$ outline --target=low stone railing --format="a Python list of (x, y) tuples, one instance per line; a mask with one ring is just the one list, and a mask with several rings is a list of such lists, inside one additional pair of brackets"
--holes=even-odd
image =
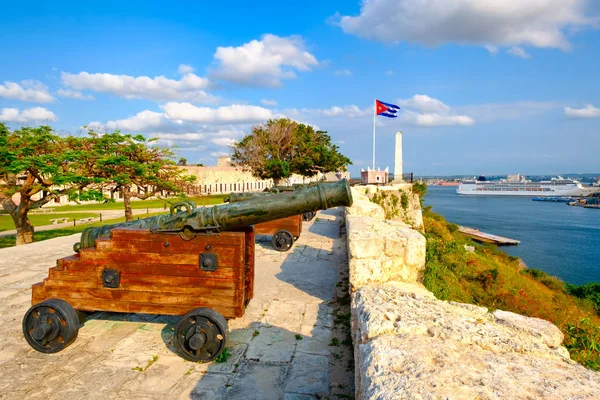
[[(498, 310), (490, 314), (484, 307), (438, 300), (419, 282), (425, 266), (426, 237), (405, 223), (386, 220), (384, 210), (369, 200), (370, 190), (352, 188), (354, 205), (346, 210), (346, 220), (349, 260), (350, 288), (352, 299), (352, 329), (355, 359), (356, 399), (467, 399), (548, 398), (556, 399), (595, 398), (600, 397), (600, 375), (570, 360), (567, 350), (561, 346), (563, 336), (557, 327), (547, 321)], [(378, 188), (395, 191), (399, 188)]]

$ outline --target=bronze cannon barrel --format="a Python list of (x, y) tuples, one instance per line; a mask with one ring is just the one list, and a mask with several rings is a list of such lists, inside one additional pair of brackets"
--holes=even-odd
[(225, 199), (225, 202), (233, 203), (247, 200), (253, 198), (257, 197), (268, 196), (272, 194), (285, 193), (291, 192), (312, 187), (319, 185), (334, 185), (337, 183), (327, 182), (322, 182), (320, 183), (312, 182), (307, 184), (295, 184), (291, 186), (274, 186), (261, 192), (234, 192), (230, 193), (229, 197)]
[(345, 179), (333, 184), (321, 184), (293, 191), (276, 194), (269, 194), (239, 202), (208, 207), (201, 207), (193, 209), (190, 202), (181, 205), (186, 207), (186, 212), (177, 212), (171, 207), (173, 213), (128, 222), (85, 229), (82, 234), (80, 242), (75, 244), (74, 249), (77, 253), (80, 249), (94, 247), (96, 238), (109, 238), (113, 228), (135, 228), (148, 229), (152, 231), (183, 232), (223, 231), (239, 229), (247, 226), (309, 212), (316, 211), (338, 206), (352, 206), (352, 198), (349, 184)]

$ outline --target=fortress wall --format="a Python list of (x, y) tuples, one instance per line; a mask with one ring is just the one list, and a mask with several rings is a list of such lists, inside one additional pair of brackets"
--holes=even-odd
[(467, 304), (437, 300), (420, 282), (425, 265), (425, 236), (402, 222), (385, 220), (385, 210), (368, 199), (377, 190), (353, 187), (354, 205), (346, 210), (346, 222), (352, 304), (352, 331), (355, 359), (356, 399), (522, 399), (526, 398), (573, 399), (596, 399), (600, 390), (600, 374), (571, 361), (567, 350), (561, 346), (563, 336), (557, 327), (547, 321), (498, 310), (491, 313), (485, 308)]

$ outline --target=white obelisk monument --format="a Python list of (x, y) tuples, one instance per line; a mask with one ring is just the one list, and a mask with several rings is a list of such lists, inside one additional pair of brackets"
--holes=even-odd
[(403, 164), (402, 166), (403, 161), (402, 150), (402, 132), (396, 132), (395, 153), (394, 178), (393, 183), (399, 183), (403, 182)]

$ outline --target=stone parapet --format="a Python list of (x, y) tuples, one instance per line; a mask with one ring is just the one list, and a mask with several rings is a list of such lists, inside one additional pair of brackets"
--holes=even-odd
[(355, 359), (356, 399), (535, 399), (539, 398), (562, 399), (596, 399), (600, 391), (600, 374), (587, 369), (571, 360), (568, 352), (562, 345), (563, 335), (557, 327), (547, 321), (498, 310), (491, 313), (485, 308), (473, 305), (439, 300), (420, 283), (421, 273), (425, 267), (426, 240), (423, 235), (405, 223), (384, 219), (390, 212), (368, 200), (384, 190), (380, 187), (353, 188), (354, 205), (346, 210), (346, 215), (352, 320), (352, 335)]
[(360, 289), (353, 296), (353, 328), (355, 352), (357, 399), (593, 399), (597, 399), (600, 392), (600, 375), (570, 360), (567, 350), (560, 345), (564, 337), (557, 327), (547, 321), (503, 311), (489, 312), (484, 308), (471, 305), (437, 300), (421, 286), (391, 283), (371, 284)]

